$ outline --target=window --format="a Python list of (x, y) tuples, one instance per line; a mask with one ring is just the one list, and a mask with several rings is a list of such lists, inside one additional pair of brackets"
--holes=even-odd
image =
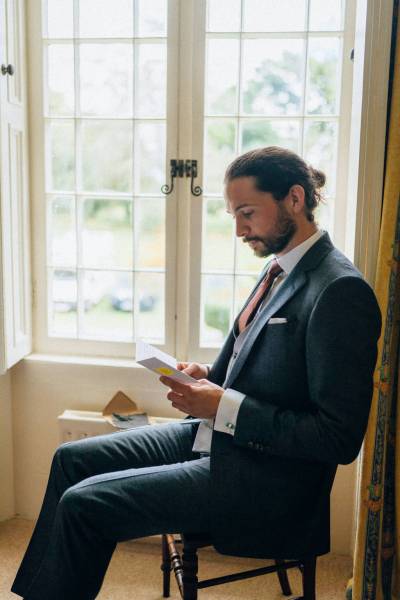
[(45, 163), (48, 246), (47, 253), (48, 327), (49, 336), (131, 342), (137, 337), (145, 337), (154, 343), (165, 344), (165, 200), (160, 191), (165, 176), (166, 144), (166, 6), (166, 0), (136, 1), (81, 0), (77, 2), (48, 0), (43, 3), (43, 58), (45, 66), (44, 99), (46, 159)]
[(226, 214), (221, 183), (226, 166), (234, 157), (254, 148), (269, 145), (279, 145), (297, 152), (313, 165), (326, 173), (325, 203), (320, 205), (316, 213), (317, 222), (334, 237), (343, 226), (342, 207), (344, 192), (346, 161), (338, 162), (338, 156), (345, 157), (348, 138), (346, 114), (350, 113), (351, 72), (347, 71), (351, 54), (347, 48), (352, 34), (351, 3), (338, 0), (328, 4), (320, 0), (285, 0), (265, 3), (254, 0), (231, 1), (209, 0), (207, 4), (205, 43), (204, 107), (201, 125), (203, 132), (203, 182), (202, 241), (194, 254), (201, 265), (200, 273), (192, 262), (193, 285), (199, 290), (200, 304), (193, 307), (191, 322), (200, 322), (200, 328), (191, 329), (191, 354), (206, 360), (212, 360), (212, 347), (220, 347), (233, 322), (234, 318), (254, 284), (263, 264), (263, 259), (255, 258), (235, 235), (232, 219)]
[[(34, 143), (42, 157), (42, 177), (35, 190), (47, 221), (37, 228), (46, 233), (46, 253), (39, 249), (36, 264), (36, 346), (43, 351), (133, 356), (135, 339), (143, 338), (171, 352), (211, 361), (263, 265), (234, 235), (232, 219), (226, 214), (222, 191), (223, 173), (229, 161), (242, 152), (261, 145), (280, 145), (293, 149), (328, 174), (327, 201), (320, 209), (317, 220), (336, 238), (343, 223), (351, 88), (350, 51), (354, 31), (352, 0), (335, 0), (327, 4), (321, 0), (288, 0), (266, 3), (255, 0), (115, 0), (42, 0), (43, 36), (30, 42), (42, 56), (40, 117)], [(177, 181), (173, 195), (166, 197), (160, 191), (163, 184), (169, 182), (169, 159), (198, 158), (203, 196), (192, 198), (187, 181)]]

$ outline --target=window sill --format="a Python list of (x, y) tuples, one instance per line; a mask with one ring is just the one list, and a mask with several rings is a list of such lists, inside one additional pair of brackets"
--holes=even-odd
[(63, 365), (96, 366), (103, 367), (125, 368), (132, 369), (145, 370), (145, 367), (138, 364), (132, 359), (116, 359), (105, 357), (87, 357), (76, 355), (60, 355), (52, 354), (32, 353), (26, 356), (23, 360), (30, 362), (45, 363), (51, 363)]

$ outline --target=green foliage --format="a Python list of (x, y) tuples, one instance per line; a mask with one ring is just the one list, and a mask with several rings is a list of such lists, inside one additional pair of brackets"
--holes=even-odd
[(218, 148), (218, 150), (227, 149), (231, 152), (235, 146), (235, 127), (233, 122), (220, 121), (210, 124), (208, 129), (209, 137), (212, 139), (214, 147)]
[[(258, 113), (257, 104), (268, 98), (272, 99), (275, 108), (279, 114), (298, 114), (300, 107), (301, 98), (293, 88), (292, 81), (302, 69), (301, 56), (285, 50), (280, 60), (265, 59), (257, 69), (255, 78), (249, 82), (243, 93), (243, 109), (246, 114)], [(309, 114), (327, 114), (335, 112), (337, 56), (327, 50), (323, 60), (310, 57), (309, 64), (310, 99)], [(262, 120), (244, 122), (243, 127), (242, 147), (243, 151), (266, 145), (283, 145), (287, 147), (296, 147), (296, 140), (285, 139), (278, 128), (274, 127), (270, 121)], [(233, 122), (216, 121), (208, 130), (211, 143), (218, 152), (227, 148), (231, 151), (235, 146), (235, 128)], [(212, 108), (218, 113), (223, 113), (227, 106), (232, 106), (232, 98), (235, 94), (235, 87), (233, 86), (222, 94), (214, 103)], [(331, 125), (321, 122), (318, 134), (324, 134)]]
[(132, 133), (131, 126), (125, 123), (111, 122), (87, 122), (82, 132), (82, 177), (84, 189), (96, 191), (102, 190), (128, 192), (132, 187), (132, 167), (131, 162), (132, 140)]
[(255, 107), (255, 103), (261, 98), (271, 96), (275, 105), (282, 110), (278, 111), (282, 114), (297, 112), (300, 104), (300, 98), (297, 93), (292, 90), (291, 83), (292, 76), (299, 74), (301, 67), (301, 58), (299, 55), (285, 51), (281, 62), (275, 60), (267, 59), (262, 62), (261, 66), (256, 69), (256, 78), (249, 82), (248, 86), (243, 95), (243, 105), (245, 113), (259, 112)]
[(213, 328), (221, 331), (224, 336), (227, 335), (229, 328), (229, 309), (226, 307), (218, 305), (206, 304), (205, 309), (205, 321), (206, 325)]
[(309, 66), (310, 72), (310, 82), (318, 86), (318, 94), (316, 99), (314, 95), (315, 104), (311, 107), (309, 109), (310, 114), (317, 114), (334, 112), (335, 108), (336, 92), (335, 86), (336, 80), (336, 76), (337, 62), (334, 56), (333, 56), (323, 62), (310, 58)]
[(282, 137), (279, 135), (277, 130), (273, 128), (270, 122), (265, 121), (263, 122), (253, 122), (247, 123), (243, 130), (243, 136), (242, 140), (243, 150), (246, 151), (257, 147), (271, 145), (279, 145)]
[(127, 201), (123, 201), (96, 199), (92, 199), (85, 202), (84, 207), (84, 218), (87, 226), (109, 230), (110, 229), (114, 230), (117, 229), (130, 227), (132, 210), (131, 203)]

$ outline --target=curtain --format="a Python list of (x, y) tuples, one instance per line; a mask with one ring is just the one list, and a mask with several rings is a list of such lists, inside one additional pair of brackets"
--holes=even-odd
[[(399, 208), (400, 188), (400, 30), (396, 17), (394, 23), (395, 50), (393, 57), (391, 86), (389, 99), (390, 103), (381, 227), (375, 286), (375, 290), (382, 313), (382, 333), (379, 341), (377, 366), (374, 377), (374, 390), (371, 412), (361, 460), (356, 544), (352, 577), (347, 590), (347, 598), (354, 600), (389, 600), (400, 599), (400, 559), (397, 553), (400, 528), (400, 384), (399, 379), (400, 285), (400, 212)], [(395, 17), (399, 10), (396, 2)]]

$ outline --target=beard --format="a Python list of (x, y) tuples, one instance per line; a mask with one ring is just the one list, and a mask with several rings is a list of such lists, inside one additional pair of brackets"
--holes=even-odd
[(267, 236), (263, 237), (259, 237), (243, 238), (243, 242), (257, 241), (261, 243), (262, 247), (259, 249), (254, 249), (254, 253), (256, 256), (264, 258), (272, 254), (276, 254), (282, 251), (288, 244), (293, 237), (297, 230), (297, 225), (295, 221), (288, 213), (285, 207), (279, 204), (278, 205), (278, 213), (274, 231)]

